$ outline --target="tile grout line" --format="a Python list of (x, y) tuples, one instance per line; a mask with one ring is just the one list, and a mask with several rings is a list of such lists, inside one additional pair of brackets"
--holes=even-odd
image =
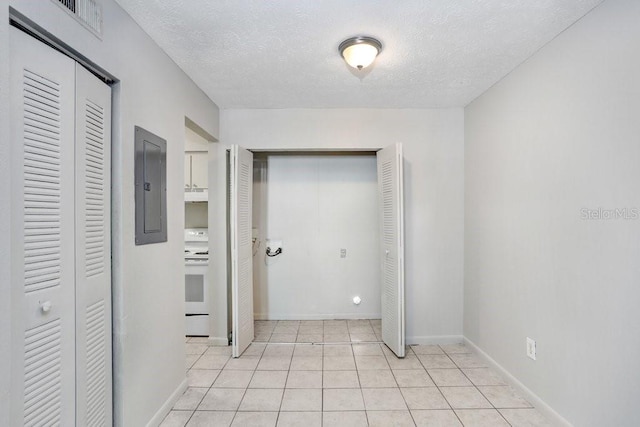
[[(354, 364), (360, 392), (364, 403), (362, 383), (360, 379), (360, 370), (357, 364), (354, 345), (367, 344), (375, 344), (367, 342), (357, 342), (329, 343), (321, 342), (323, 343), (310, 343), (311, 345), (322, 344), (321, 351), (321, 418), (320, 416), (321, 425), (324, 421), (324, 399), (325, 383), (324, 378), (325, 368), (324, 357), (326, 356), (324, 345), (331, 344), (337, 344), (350, 345), (350, 354)], [(448, 368), (433, 368), (431, 369), (454, 370), (458, 370), (469, 383), (471, 387), (479, 393), (490, 405), (488, 409), (492, 409), (500, 414), (500, 419), (504, 420), (507, 425), (511, 425), (496, 405), (494, 405), (471, 379), (463, 369), (473, 369), (479, 367), (463, 368), (464, 361), (456, 362), (453, 358), (458, 354), (474, 354), (472, 353), (458, 353), (454, 351), (450, 353), (441, 346), (437, 347), (455, 367)], [(455, 408), (452, 407), (449, 401), (442, 392), (443, 388), (451, 387), (452, 388), (457, 386), (439, 385), (436, 383), (423, 362), (412, 346), (409, 346), (407, 356), (416, 357), (421, 367), (424, 371), (426, 375), (431, 381), (449, 407), (450, 408), (442, 410), (452, 411), (459, 422), (464, 425)], [(396, 375), (389, 361), (393, 355), (386, 353), (381, 343), (376, 342), (384, 357), (386, 362), (386, 367), (391, 373), (395, 384), (392, 388), (396, 389), (400, 392), (414, 425), (417, 424), (412, 411), (409, 406), (396, 377)], [(300, 328), (302, 325), (298, 323), (295, 342), (288, 344), (293, 346), (293, 350), (289, 359), (289, 363), (282, 396), (276, 418), (276, 425), (280, 418), (281, 410), (283, 406), (284, 398), (287, 388), (287, 383), (290, 376), (294, 353), (299, 344), (308, 344), (297, 342), (300, 335)], [(190, 413), (185, 425), (191, 421), (208, 392), (212, 390), (216, 381), (229, 364), (231, 357), (227, 354), (226, 360), (207, 389), (205, 393)], [(257, 365), (252, 371), (249, 383), (244, 389), (243, 395), (231, 421), (233, 423), (237, 416), (241, 404), (258, 369)], [(265, 356), (266, 349), (272, 344), (286, 344), (288, 343), (271, 343), (270, 340), (266, 342), (256, 342), (263, 346), (262, 351), (258, 356), (258, 365)], [(194, 366), (207, 354), (208, 348), (199, 354), (190, 365), (187, 369), (187, 372), (194, 370)], [(536, 409), (531, 405), (526, 407), (508, 408), (503, 409)], [(456, 408), (459, 410), (477, 410), (486, 408)], [(369, 423), (368, 412), (365, 404), (364, 410), (367, 423)], [(351, 328), (347, 320), (347, 331), (351, 339)], [(372, 329), (374, 327), (369, 318), (369, 325)], [(274, 335), (275, 325), (270, 335)], [(323, 323), (323, 340), (324, 342), (324, 321)], [(468, 385), (456, 387), (470, 387)], [(187, 384), (187, 388), (192, 387)], [(423, 388), (418, 386), (414, 387)]]
[[(292, 361), (290, 361), (285, 380), (285, 383), (283, 388), (282, 395), (280, 403), (278, 412), (276, 418), (276, 427), (277, 425), (279, 420), (280, 414), (284, 400), (285, 392), (286, 394), (288, 380), (289, 378), (291, 365)], [(293, 354), (295, 351), (295, 344), (292, 353), (291, 358), (293, 358)], [(266, 352), (266, 347), (265, 350)], [(256, 369), (257, 371), (257, 366)]]
[[(184, 425), (186, 426), (191, 420), (195, 414), (205, 397), (211, 389), (222, 371), (221, 368), (218, 373), (213, 380), (211, 384), (207, 389), (207, 390), (198, 403), (195, 407), (186, 423)], [(187, 373), (192, 370), (196, 363), (207, 353), (209, 346), (207, 348), (191, 365), (187, 370)], [(187, 383), (187, 391), (190, 387)], [(228, 359), (223, 366), (224, 367), (228, 361)]]
[[(379, 348), (383, 351), (383, 354), (391, 371), (391, 374), (394, 379), (394, 380), (406, 406), (414, 426), (417, 426), (417, 424), (414, 417), (412, 412), (399, 384), (393, 370), (390, 365), (387, 356), (382, 349), (383, 348)], [(413, 349), (409, 346), (411, 353), (413, 353)], [(419, 363), (421, 361), (416, 357)], [(426, 368), (425, 371), (426, 373)]]
[[(198, 406), (201, 404), (201, 400), (196, 406), (192, 412), (191, 410), (191, 413), (189, 417), (185, 423), (184, 422), (184, 426), (186, 426), (194, 416)], [(191, 370), (193, 365), (206, 353), (206, 350), (202, 352), (202, 353), (187, 370), (187, 375), (190, 370)], [(187, 389), (190, 387), (188, 381), (187, 382)], [(206, 396), (207, 393), (205, 392), (204, 396), (203, 394), (203, 400), (205, 395)]]
[[(365, 415), (365, 418), (367, 422), (367, 425), (369, 425), (369, 415), (367, 411), (366, 404), (364, 400), (364, 394), (362, 391), (362, 384), (361, 384), (359, 371), (355, 357), (355, 353), (353, 348), (353, 344), (350, 345), (351, 351), (352, 356), (354, 360), (354, 362), (355, 370), (358, 381), (359, 388), (363, 404), (364, 411)], [(350, 332), (349, 335), (350, 337)]]
[[(451, 408), (452, 411), (458, 420), (459, 420), (460, 424), (464, 426), (464, 423), (446, 397), (438, 385), (436, 383), (436, 386), (443, 397), (447, 403)], [(453, 360), (449, 357), (447, 352), (442, 346), (438, 346), (443, 352), (452, 362), (455, 366), (457, 366)], [(469, 381), (473, 384), (470, 380)], [(434, 383), (435, 385), (435, 380)]]
[[(443, 349), (448, 358), (452, 361), (457, 368), (462, 374), (472, 385), (475, 389), (491, 406), (491, 408), (485, 408), (488, 409), (492, 409), (497, 412), (500, 416), (507, 424), (507, 425), (512, 426), (511, 424), (487, 397), (482, 392), (479, 388), (467, 375), (463, 370), (463, 368), (456, 361), (451, 358), (449, 353)], [(460, 410), (471, 409), (485, 409), (483, 408), (456, 408)], [(456, 415), (462, 424), (462, 421), (459, 417), (455, 409), (454, 410), (452, 406), (453, 411)], [(474, 354), (472, 353), (450, 353), (452, 354)]]
[[(464, 426), (464, 424), (460, 418), (457, 413), (446, 398), (442, 392), (442, 391), (439, 386), (431, 375), (428, 371), (427, 367), (424, 364), (422, 360), (418, 357), (418, 360), (429, 377), (434, 384), (438, 391), (445, 401), (451, 410), (462, 426)], [(439, 345), (438, 344), (438, 348), (443, 352), (443, 354), (448, 356), (447, 352)], [(455, 362), (454, 362), (449, 358), (454, 364), (455, 366)]]

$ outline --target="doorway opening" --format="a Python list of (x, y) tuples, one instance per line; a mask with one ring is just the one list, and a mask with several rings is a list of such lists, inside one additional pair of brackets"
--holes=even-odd
[(400, 143), (375, 152), (269, 152), (253, 153), (236, 146), (231, 148), (229, 166), (229, 211), (231, 307), (233, 356), (238, 358), (250, 343), (270, 333), (269, 342), (325, 342), (325, 327), (334, 338), (331, 342), (352, 342), (349, 325), (356, 331), (354, 341), (383, 341), (400, 357), (404, 357), (404, 275), (402, 195), (402, 153)]
[(377, 207), (377, 173), (375, 152), (306, 153), (302, 152), (254, 152), (253, 169), (252, 216), (253, 294), (254, 320), (380, 319), (381, 315), (380, 288), (378, 260), (379, 233)]
[(214, 139), (190, 119), (185, 118), (184, 171), (184, 199), (185, 225), (184, 233), (185, 247), (184, 255), (185, 267), (185, 289), (184, 293), (185, 303), (185, 336), (207, 337), (210, 335), (211, 311), (211, 277), (209, 265), (209, 202), (209, 192), (212, 173), (210, 166), (210, 146)]

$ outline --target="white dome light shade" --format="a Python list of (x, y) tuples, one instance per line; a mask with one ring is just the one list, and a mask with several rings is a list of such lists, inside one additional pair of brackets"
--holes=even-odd
[(348, 65), (359, 70), (367, 67), (372, 64), (382, 48), (381, 43), (376, 39), (369, 37), (356, 37), (345, 40), (339, 45), (339, 51)]

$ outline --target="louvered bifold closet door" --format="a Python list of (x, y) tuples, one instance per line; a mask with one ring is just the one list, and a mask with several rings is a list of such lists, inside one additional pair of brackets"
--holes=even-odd
[(75, 62), (18, 30), (10, 28), (11, 159), (11, 212), (12, 267), (11, 298), (12, 333), (11, 356), (11, 426), (40, 426), (59, 425), (72, 427), (75, 423), (75, 369), (74, 222), (74, 142)]
[(252, 242), (251, 238), (252, 226), (252, 196), (253, 174), (253, 153), (235, 145), (231, 147), (230, 164), (231, 173), (230, 186), (231, 199), (230, 214), (231, 231), (232, 293), (233, 342), (232, 351), (233, 357), (239, 357), (254, 339), (252, 252)]
[(377, 152), (377, 161), (381, 252), (380, 256), (381, 276), (382, 337), (385, 344), (399, 357), (405, 357), (405, 320), (404, 281), (404, 239), (403, 184), (403, 161), (401, 144), (396, 144)]
[(76, 398), (77, 426), (91, 427), (112, 425), (111, 354), (111, 300), (110, 285), (111, 281), (110, 238), (110, 138), (111, 98), (110, 88), (76, 63), (76, 233), (75, 237), (76, 259)]

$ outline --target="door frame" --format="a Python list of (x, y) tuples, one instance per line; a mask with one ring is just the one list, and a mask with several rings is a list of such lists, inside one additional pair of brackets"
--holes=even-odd
[[(302, 148), (298, 149), (290, 148), (244, 148), (248, 151), (255, 153), (296, 154), (312, 154), (316, 153), (321, 154), (335, 153), (339, 154), (358, 153), (370, 153), (375, 155), (380, 151), (388, 147), (364, 148), (352, 148), (341, 147), (337, 148)], [(236, 315), (232, 307), (231, 268), (231, 253), (230, 231), (231, 217), (230, 215), (229, 183), (227, 179), (225, 187), (225, 199), (227, 207), (226, 223), (227, 235), (226, 243), (227, 250), (225, 260), (225, 264), (227, 268), (227, 280), (224, 285), (227, 289), (227, 298), (228, 304), (227, 323), (231, 341), (233, 332), (231, 329), (236, 321)], [(225, 161), (225, 171), (228, 180), (230, 169), (229, 154), (232, 148), (228, 147), (224, 150), (227, 154)], [(402, 309), (402, 315), (403, 317), (401, 321), (404, 334), (403, 343), (406, 341), (406, 330), (404, 325), (406, 324), (406, 310)], [(404, 277), (404, 234), (402, 237), (402, 268)], [(402, 291), (403, 297), (403, 306), (406, 305), (406, 293)], [(401, 181), (404, 181), (404, 171), (402, 167), (401, 172)], [(404, 233), (404, 219), (402, 219), (402, 230)], [(404, 163), (404, 157), (402, 157), (402, 163)], [(404, 204), (403, 195), (401, 199)], [(404, 357), (403, 353), (402, 355), (398, 357)]]

